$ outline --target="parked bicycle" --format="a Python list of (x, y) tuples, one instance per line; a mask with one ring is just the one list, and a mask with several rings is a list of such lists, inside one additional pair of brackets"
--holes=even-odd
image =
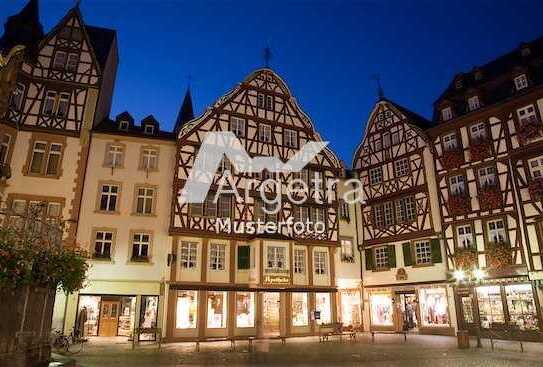
[(65, 353), (74, 354), (79, 353), (83, 348), (83, 344), (88, 340), (81, 337), (73, 330), (69, 335), (64, 335), (61, 330), (56, 330), (53, 335), (51, 344), (53, 349), (60, 351), (64, 351)]

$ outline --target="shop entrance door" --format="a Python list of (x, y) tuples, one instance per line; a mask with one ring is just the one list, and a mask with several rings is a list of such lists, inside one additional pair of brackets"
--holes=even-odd
[(102, 300), (99, 327), (99, 336), (116, 336), (117, 334), (118, 319), (120, 306), (120, 301), (108, 301)]
[(401, 317), (400, 328), (401, 330), (410, 331), (417, 331), (419, 326), (417, 314), (418, 314), (418, 309), (417, 305), (415, 291), (411, 292), (399, 293), (399, 300), (400, 302), (399, 309)]
[(278, 336), (280, 333), (280, 292), (264, 292), (263, 295), (263, 302), (262, 300), (263, 308), (262, 312), (263, 318), (263, 336)]

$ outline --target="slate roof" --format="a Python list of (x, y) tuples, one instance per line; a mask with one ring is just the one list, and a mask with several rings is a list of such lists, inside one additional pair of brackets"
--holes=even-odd
[(190, 88), (186, 92), (174, 126), (174, 132), (178, 133), (181, 128), (183, 124), (193, 119), (194, 119), (193, 105), (192, 100)]
[(112, 29), (105, 28), (87, 25), (85, 25), (86, 30), (92, 47), (95, 53), (96, 57), (101, 69), (103, 70), (107, 61), (107, 58), (116, 37), (116, 31)]
[(409, 123), (418, 127), (423, 130), (427, 129), (433, 126), (433, 122), (414, 112), (388, 99), (384, 97), (380, 97), (380, 101), (385, 101), (393, 106), (406, 116), (409, 121)]
[(162, 130), (158, 130), (156, 133), (152, 135), (144, 133), (144, 128), (140, 125), (131, 125), (127, 131), (119, 130), (118, 126), (118, 122), (110, 119), (104, 119), (103, 121), (93, 128), (93, 131), (97, 132), (117, 135), (122, 136), (131, 136), (147, 138), (151, 138), (165, 140), (170, 140), (174, 141), (176, 136), (174, 133), (167, 131)]

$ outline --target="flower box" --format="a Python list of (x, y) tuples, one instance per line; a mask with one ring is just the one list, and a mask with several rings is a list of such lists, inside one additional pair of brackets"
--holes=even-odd
[(463, 149), (453, 149), (451, 150), (445, 150), (441, 157), (441, 162), (444, 168), (448, 170), (458, 168), (465, 162), (464, 158)]
[(542, 200), (543, 198), (543, 177), (532, 180), (529, 185), (529, 191), (530, 195), (533, 200)]
[(458, 195), (450, 195), (448, 202), (448, 210), (450, 215), (457, 216), (464, 215), (471, 211), (470, 198), (465, 194)]
[(498, 186), (496, 184), (491, 186), (487, 186), (479, 190), (478, 197), (479, 203), (481, 210), (490, 210), (502, 207), (503, 205), (503, 195)]
[(491, 142), (486, 138), (484, 139), (472, 140), (469, 148), (470, 154), (470, 159), (474, 162), (483, 160), (491, 155)]
[(508, 242), (491, 242), (486, 244), (485, 248), (486, 250), (486, 262), (487, 268), (497, 270), (504, 269), (512, 264), (512, 250)]
[(477, 250), (474, 248), (457, 248), (454, 254), (454, 258), (456, 269), (470, 270), (476, 268), (478, 264), (478, 259)]
[(518, 133), (519, 137), (519, 141), (521, 144), (526, 143), (530, 140), (538, 137), (542, 135), (543, 129), (543, 125), (535, 116), (531, 116), (533, 117), (521, 119), (519, 126)]

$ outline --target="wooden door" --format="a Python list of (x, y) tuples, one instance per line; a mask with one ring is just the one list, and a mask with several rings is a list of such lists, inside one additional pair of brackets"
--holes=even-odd
[(120, 302), (116, 301), (102, 301), (101, 305), (101, 309), (99, 327), (99, 336), (117, 336), (118, 319), (120, 307)]

